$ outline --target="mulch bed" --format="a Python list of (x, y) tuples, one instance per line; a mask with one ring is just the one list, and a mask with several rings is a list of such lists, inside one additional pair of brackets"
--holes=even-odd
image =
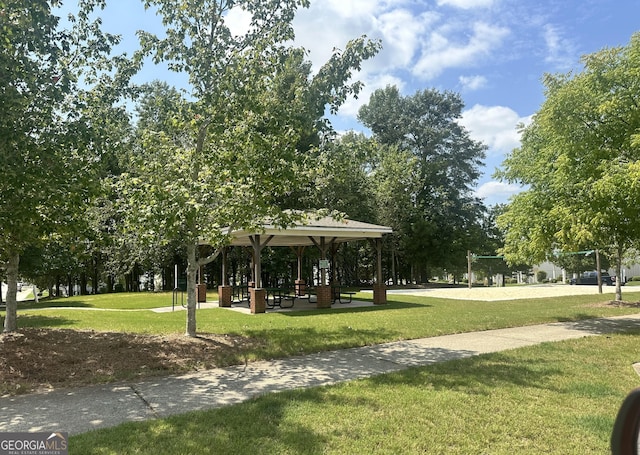
[(194, 338), (178, 335), (150, 335), (57, 329), (24, 328), (16, 332), (0, 335), (0, 396), (14, 395), (58, 388), (136, 379), (154, 376), (189, 372), (246, 362), (245, 353), (251, 346), (255, 347), (256, 342), (248, 338), (237, 336), (204, 334)]

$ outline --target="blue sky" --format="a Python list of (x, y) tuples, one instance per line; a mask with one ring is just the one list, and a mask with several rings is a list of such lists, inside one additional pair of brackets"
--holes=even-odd
[[(528, 122), (544, 100), (541, 79), (544, 73), (555, 73), (581, 69), (580, 56), (605, 48), (626, 45), (634, 32), (639, 31), (640, 0), (315, 0), (311, 0), (311, 8), (299, 11), (295, 20), (296, 44), (306, 48), (315, 67), (325, 63), (334, 47), (342, 48), (349, 39), (363, 35), (381, 39), (384, 47), (376, 57), (365, 64), (356, 78), (365, 83), (365, 88), (358, 100), (350, 100), (331, 121), (337, 130), (365, 130), (356, 120), (357, 109), (367, 101), (371, 92), (390, 84), (397, 85), (404, 95), (412, 95), (418, 90), (431, 88), (460, 92), (466, 106), (461, 122), (474, 138), (488, 144), (485, 174), (479, 181), (477, 193), (489, 205), (505, 201), (520, 189), (492, 180), (491, 175), (507, 153), (520, 144), (515, 125)], [(133, 50), (136, 46), (135, 30), (141, 29), (161, 33), (160, 21), (135, 0), (107, 0), (108, 7), (102, 14), (105, 31), (122, 34), (124, 50)], [(184, 85), (186, 78), (154, 68), (148, 68), (137, 77), (138, 81), (164, 79), (177, 86)], [(239, 11), (228, 18), (228, 23), (241, 32), (247, 18)]]

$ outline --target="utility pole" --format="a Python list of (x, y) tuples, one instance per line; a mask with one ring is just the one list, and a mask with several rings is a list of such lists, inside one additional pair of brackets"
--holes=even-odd
[(599, 295), (603, 293), (602, 284), (601, 266), (600, 261), (599, 250), (595, 249), (596, 266), (597, 270), (597, 277)]
[(468, 288), (471, 289), (472, 287), (472, 255), (470, 250), (469, 249), (467, 254), (468, 264)]

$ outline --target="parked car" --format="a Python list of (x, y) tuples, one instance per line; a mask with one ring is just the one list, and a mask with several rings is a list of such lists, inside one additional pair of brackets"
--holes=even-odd
[[(573, 278), (570, 280), (570, 284), (575, 285), (575, 284), (586, 285), (598, 285), (597, 271), (589, 271), (582, 274), (577, 278)], [(615, 277), (611, 277), (607, 272), (601, 272), (601, 279), (603, 285), (611, 286), (615, 284)]]

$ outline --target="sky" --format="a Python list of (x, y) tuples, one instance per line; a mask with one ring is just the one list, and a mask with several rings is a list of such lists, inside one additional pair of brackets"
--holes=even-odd
[[(411, 96), (420, 90), (431, 89), (460, 93), (465, 105), (461, 121), (473, 138), (488, 145), (483, 175), (478, 182), (476, 195), (484, 199), (486, 205), (508, 202), (510, 196), (520, 191), (519, 187), (495, 180), (492, 176), (509, 152), (520, 145), (517, 124), (527, 124), (544, 101), (542, 78), (545, 73), (563, 73), (582, 70), (580, 57), (608, 47), (624, 46), (629, 43), (632, 34), (640, 30), (640, 0), (311, 0), (311, 8), (299, 10), (294, 22), (296, 37), (295, 44), (308, 50), (310, 59), (316, 69), (328, 60), (334, 48), (343, 49), (348, 40), (364, 35), (382, 41), (383, 48), (377, 56), (366, 62), (354, 78), (366, 84), (357, 100), (350, 100), (330, 120), (337, 131), (353, 130), (367, 132), (356, 118), (359, 107), (367, 103), (372, 91), (396, 84), (403, 96)], [(137, 47), (136, 30), (142, 29), (161, 34), (162, 27), (159, 19), (135, 0), (107, 0), (107, 9), (101, 13), (104, 31), (123, 35), (121, 49), (130, 52)], [(137, 77), (137, 82), (162, 79), (177, 86), (186, 85), (186, 77), (148, 66)], [(246, 17), (239, 12), (230, 15), (226, 22), (239, 31), (246, 25)]]

